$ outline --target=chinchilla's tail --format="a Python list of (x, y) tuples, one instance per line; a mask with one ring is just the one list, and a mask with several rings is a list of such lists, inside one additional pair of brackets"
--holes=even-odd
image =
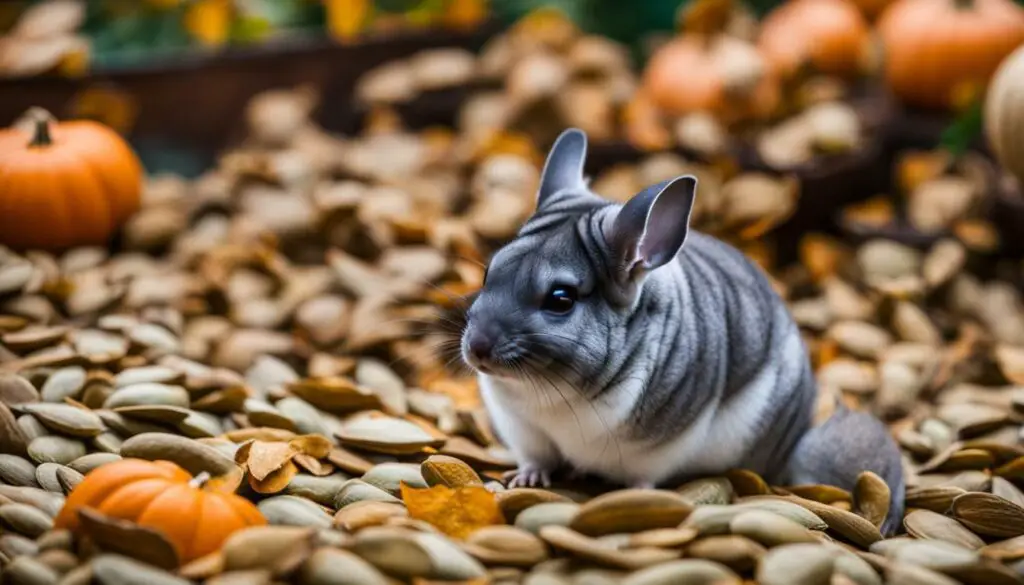
[(787, 473), (790, 484), (828, 484), (844, 488), (852, 491), (861, 472), (872, 471), (883, 479), (889, 486), (891, 493), (889, 512), (880, 531), (889, 537), (901, 528), (904, 508), (905, 488), (900, 451), (883, 423), (871, 414), (851, 410), (839, 403), (831, 417), (822, 424), (809, 430), (799, 442), (790, 460)]

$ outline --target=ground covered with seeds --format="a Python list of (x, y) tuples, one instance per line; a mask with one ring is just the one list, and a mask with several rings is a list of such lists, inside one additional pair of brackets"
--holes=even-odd
[[(756, 173), (732, 174), (667, 153), (613, 168), (595, 178), (595, 189), (618, 197), (687, 171), (702, 176), (697, 226), (735, 242), (767, 267), (803, 329), (821, 384), (820, 418), (827, 417), (836, 400), (873, 411), (888, 422), (905, 453), (908, 489), (905, 534), (884, 540), (878, 529), (888, 510), (889, 490), (877, 477), (865, 473), (852, 494), (830, 486), (772, 486), (745, 470), (658, 490), (623, 490), (587, 479), (557, 481), (551, 489), (505, 488), (500, 478), (514, 463), (491, 432), (472, 378), (451, 365), (459, 308), (482, 281), (485, 258), (530, 214), (541, 154), (517, 141), (489, 145), (446, 130), (405, 131), (388, 111), (374, 112), (365, 135), (345, 140), (317, 129), (301, 105), (288, 127), (268, 127), (265, 111), (291, 107), (299, 96), (277, 91), (257, 98), (248, 112), (252, 138), (195, 181), (163, 175), (148, 180), (143, 210), (129, 223), (116, 250), (77, 249), (62, 255), (0, 251), (0, 577), (5, 583), (52, 584), (300, 583), (310, 585), (448, 582), (545, 585), (713, 583), (778, 585), (999, 584), (1024, 582), (1024, 459), (1020, 436), (1024, 401), (1024, 311), (1020, 290), (1021, 265), (993, 261), (990, 233), (977, 225), (918, 248), (877, 237), (851, 244), (814, 233), (802, 239), (799, 265), (778, 270), (770, 259), (771, 229), (790, 213), (796, 201), (791, 183)], [(91, 472), (125, 459), (168, 461), (254, 503), (268, 524), (236, 531), (212, 552), (196, 557), (191, 546), (219, 530), (216, 518), (187, 507), (160, 529), (98, 513), (84, 514), (72, 533), (56, 520), (66, 500)], [(854, 209), (850, 217), (871, 219), (871, 210)]]

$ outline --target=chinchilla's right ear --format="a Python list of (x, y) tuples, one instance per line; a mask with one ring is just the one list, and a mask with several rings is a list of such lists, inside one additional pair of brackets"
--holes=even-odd
[(562, 192), (580, 193), (586, 191), (586, 182), (583, 175), (583, 171), (587, 149), (587, 137), (583, 131), (575, 128), (571, 128), (564, 131), (556, 140), (549, 153), (542, 173), (538, 195), (537, 210), (541, 210), (556, 199), (555, 194)]

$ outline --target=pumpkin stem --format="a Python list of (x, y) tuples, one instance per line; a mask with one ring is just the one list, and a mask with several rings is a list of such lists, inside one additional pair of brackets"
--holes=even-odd
[(957, 9), (962, 10), (971, 10), (974, 6), (974, 0), (954, 0), (954, 5)]
[(196, 488), (202, 488), (207, 482), (211, 480), (211, 475), (207, 472), (204, 471), (195, 476), (189, 483), (190, 486)]
[(45, 119), (39, 119), (35, 121), (33, 137), (29, 144), (29, 148), (40, 147), (44, 147), (52, 145), (52, 137), (51, 137), (49, 121)]
[(49, 112), (41, 108), (32, 107), (15, 123), (15, 127), (21, 128), (30, 133), (32, 137), (29, 143), (29, 148), (50, 146), (53, 142), (51, 132), (50, 123), (55, 119)]

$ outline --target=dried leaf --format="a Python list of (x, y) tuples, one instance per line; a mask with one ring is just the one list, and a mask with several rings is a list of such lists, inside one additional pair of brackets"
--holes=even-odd
[(447, 535), (459, 539), (464, 539), (476, 530), (484, 526), (505, 524), (505, 519), (493, 493), (482, 487), (476, 486), (461, 487), (452, 489), (442, 485), (421, 489), (411, 488), (403, 482), (401, 486), (401, 495), (408, 509), (410, 517), (428, 522)]
[(245, 461), (246, 466), (251, 477), (258, 481), (262, 481), (274, 472), (285, 466), (298, 451), (288, 443), (255, 441), (249, 445), (248, 456)]
[(292, 461), (300, 467), (315, 476), (322, 477), (329, 475), (334, 472), (334, 466), (329, 463), (324, 463), (313, 457), (303, 453), (294, 456)]
[(249, 483), (253, 490), (259, 493), (266, 494), (274, 494), (283, 490), (298, 473), (298, 467), (289, 459), (281, 468), (271, 473), (261, 480), (257, 480), (254, 476), (249, 475)]
[(319, 459), (326, 457), (329, 453), (332, 447), (330, 441), (321, 435), (304, 435), (291, 440), (288, 444), (297, 452)]

